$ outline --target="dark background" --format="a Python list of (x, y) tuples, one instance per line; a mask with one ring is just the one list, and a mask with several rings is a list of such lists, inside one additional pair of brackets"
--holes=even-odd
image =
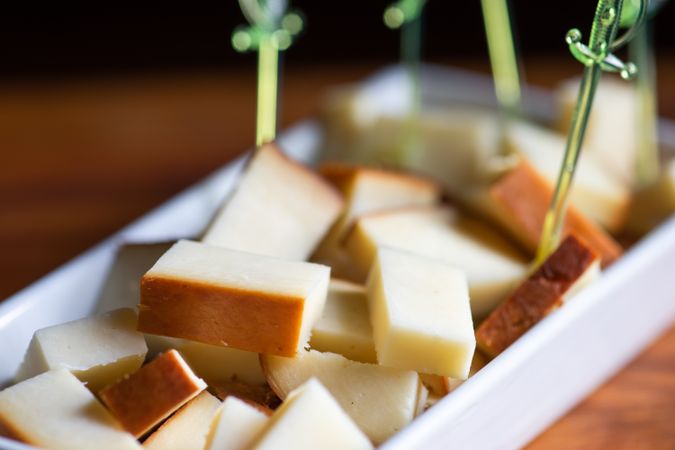
[[(237, 54), (229, 43), (233, 28), (245, 22), (235, 0), (226, 0), (216, 3), (201, 4), (193, 2), (146, 4), (139, 6), (90, 4), (86, 6), (70, 7), (57, 3), (50, 6), (0, 7), (0, 78), (72, 76), (135, 72), (177, 71), (232, 68), (240, 66), (253, 67), (255, 60), (254, 56)], [(343, 1), (297, 0), (291, 4), (302, 10), (307, 18), (305, 33), (287, 54), (286, 63), (301, 67), (307, 64), (354, 61), (389, 62), (398, 57), (398, 33), (387, 29), (382, 22), (382, 13), (388, 1)], [(587, 38), (596, 2), (587, 0), (564, 1), (554, 11), (554, 1), (511, 1), (520, 50), (524, 59), (567, 55), (564, 37), (568, 28), (579, 27)], [(451, 62), (457, 58), (485, 58), (487, 54), (479, 1), (430, 0), (426, 6), (424, 56), (428, 60)], [(654, 22), (658, 53), (675, 53), (675, 34), (671, 31), (675, 20), (675, 7), (668, 2)]]

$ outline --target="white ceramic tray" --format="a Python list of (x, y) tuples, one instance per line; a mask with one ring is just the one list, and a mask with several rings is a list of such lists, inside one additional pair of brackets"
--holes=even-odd
[[(647, 237), (602, 275), (601, 279), (544, 320), (472, 378), (416, 420), (382, 447), (388, 450), (417, 449), (517, 449), (527, 443), (629, 361), (675, 320), (675, 299), (672, 288), (673, 268), (675, 264), (675, 218)], [(0, 387), (11, 381), (34, 331), (43, 327), (87, 316), (94, 310), (99, 291), (120, 242), (159, 241), (197, 235), (201, 231), (224, 197), (232, 188), (244, 161), (240, 158), (91, 249), (0, 304)], [(464, 72), (437, 68), (425, 68), (425, 93), (439, 101), (467, 101), (489, 105), (494, 103), (490, 79)], [(280, 138), (281, 146), (293, 157), (310, 164), (317, 158), (321, 135), (317, 123), (305, 122), (287, 131)], [(401, 106), (391, 92), (401, 93), (402, 76), (395, 68), (381, 72), (363, 85), (371, 90), (374, 108), (385, 98)], [(546, 120), (551, 110), (551, 96), (542, 91), (528, 90), (528, 110), (535, 116)], [(663, 121), (662, 140), (675, 148), (675, 126)], [(0, 449), (27, 450), (32, 448), (0, 437)]]

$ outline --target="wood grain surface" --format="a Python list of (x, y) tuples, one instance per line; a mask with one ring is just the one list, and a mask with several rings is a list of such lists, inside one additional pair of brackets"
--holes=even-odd
[[(130, 78), (77, 80), (0, 85), (0, 299), (5, 298), (63, 263), (250, 148), (254, 134), (254, 100), (255, 80), (252, 73), (237, 71), (225, 73), (153, 75)], [(530, 444), (529, 449), (675, 449), (675, 327), (616, 376)], [(378, 66), (335, 66), (293, 68), (285, 72), (281, 127), (313, 115), (326, 87), (356, 81), (374, 71)], [(560, 80), (580, 72), (579, 66), (566, 61), (534, 61), (525, 67), (529, 82), (550, 87)], [(659, 64), (660, 113), (675, 119), (675, 58), (664, 58)], [(468, 61), (464, 66), (485, 70), (485, 63)]]

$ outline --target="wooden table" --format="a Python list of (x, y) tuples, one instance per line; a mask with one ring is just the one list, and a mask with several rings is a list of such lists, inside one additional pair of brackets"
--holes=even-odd
[[(231, 72), (138, 77), (126, 79), (55, 82), (47, 84), (0, 85), (0, 287), (0, 300), (22, 288), (225, 163), (251, 145), (254, 133), (254, 78), (252, 72)], [(675, 327), (636, 360), (529, 445), (533, 449), (675, 449)], [(326, 86), (358, 80), (374, 70), (376, 66), (336, 66), (296, 68), (285, 73), (282, 126), (312, 115)], [(559, 80), (580, 72), (579, 66), (559, 61), (537, 61), (526, 68), (529, 81), (550, 87)], [(660, 63), (661, 113), (675, 118), (675, 83), (669, 82), (675, 74), (675, 59)], [(468, 63), (468, 67), (486, 69), (483, 63)]]

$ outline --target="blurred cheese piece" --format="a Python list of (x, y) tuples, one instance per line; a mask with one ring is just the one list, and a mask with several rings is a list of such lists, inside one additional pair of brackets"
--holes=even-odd
[(66, 369), (55, 369), (19, 383), (0, 392), (0, 436), (5, 436), (36, 447), (58, 450), (132, 450), (141, 448), (134, 437), (125, 431), (84, 385)]
[(369, 450), (374, 448), (368, 439), (341, 408), (337, 402), (320, 382), (312, 378), (290, 393), (283, 404), (271, 417), (261, 436), (250, 449), (253, 450), (276, 450), (280, 449), (311, 450), (319, 449), (324, 450)]
[(374, 259), (377, 247), (384, 246), (405, 250), (444, 261), (465, 271), (469, 282), (472, 314), (477, 318), (484, 317), (501, 301), (506, 294), (522, 280), (526, 272), (526, 260), (512, 244), (484, 224), (447, 208), (436, 207), (432, 208), (412, 208), (365, 215), (357, 220), (345, 244), (359, 278), (365, 279)]
[(135, 310), (124, 308), (118, 310), (42, 329), (35, 332), (16, 376), (16, 381), (21, 381), (51, 369), (62, 367), (68, 369), (94, 392), (114, 382), (125, 375), (138, 369), (143, 362), (147, 352), (147, 347), (142, 333), (136, 332), (137, 316)]
[(118, 248), (115, 258), (102, 289), (96, 307), (96, 312), (101, 313), (120, 308), (137, 308), (140, 297), (140, 280), (143, 274), (151, 268), (160, 256), (168, 250), (173, 243), (145, 243), (123, 244)]
[[(553, 193), (553, 185), (530, 164), (522, 160), (518, 166), (505, 175), (501, 177), (486, 189), (478, 189), (468, 195), (465, 200), (468, 204), (496, 222), (534, 255), (539, 243), (545, 215), (548, 210)], [(570, 205), (567, 211), (566, 219), (563, 229), (563, 235), (574, 234), (583, 239), (601, 258), (601, 265), (605, 268), (621, 256), (622, 248), (616, 241), (594, 222), (585, 216), (575, 206)]]
[(310, 343), (311, 347), (322, 352), (338, 353), (354, 361), (375, 363), (376, 358), (368, 309), (366, 290), (364, 286), (337, 279), (331, 279), (329, 286), (328, 295), (322, 316), (314, 326)]
[(143, 447), (150, 450), (204, 450), (211, 425), (221, 403), (218, 399), (209, 393), (204, 391), (180, 409), (144, 441)]
[(144, 332), (183, 338), (214, 345), (230, 346), (247, 351), (292, 356), (308, 342), (312, 327), (320, 317), (325, 302), (330, 274), (330, 267), (305, 262), (289, 261), (216, 247), (190, 241), (179, 241), (142, 277), (140, 314), (138, 329)]
[(387, 209), (420, 205), (431, 205), (437, 203), (441, 194), (440, 185), (427, 179), (397, 171), (339, 163), (329, 163), (321, 166), (320, 171), (321, 175), (333, 184), (344, 196), (346, 203), (345, 209), (339, 219), (333, 226), (318, 248), (314, 255), (315, 260), (330, 262), (335, 269), (348, 270), (348, 268), (335, 267), (342, 265), (348, 266), (348, 262), (344, 261), (344, 255), (340, 253), (340, 243), (355, 218), (365, 213)]
[(258, 149), (253, 155), (236, 189), (212, 222), (203, 239), (204, 243), (247, 252), (295, 260), (307, 259), (342, 211), (343, 203), (341, 196), (331, 185), (309, 169), (285, 156), (274, 144), (268, 144)]
[[(580, 211), (612, 233), (617, 233), (621, 230), (626, 217), (630, 194), (627, 185), (606, 169), (606, 161), (597, 159), (597, 155), (589, 152), (584, 147), (577, 167), (569, 199)], [(512, 151), (525, 157), (552, 186), (556, 183), (562, 162), (566, 144), (564, 136), (535, 125), (520, 122), (509, 125), (506, 135), (507, 145)]]
[[(323, 120), (326, 131), (324, 149), (327, 157), (355, 162), (392, 165), (411, 168), (440, 180), (449, 191), (454, 192), (474, 183), (478, 179), (493, 175), (495, 169), (500, 170), (513, 163), (502, 153), (498, 119), (493, 112), (470, 107), (454, 108), (423, 108), (418, 121), (412, 124), (406, 113), (410, 108), (400, 101), (407, 98), (403, 92), (408, 85), (403, 76), (398, 80), (388, 80), (377, 87), (337, 91), (330, 96), (324, 107)], [(415, 128), (419, 130), (419, 138), (414, 151), (405, 151), (406, 133)], [(496, 166), (491, 162), (500, 162)]]
[(594, 251), (571, 234), (565, 238), (556, 251), (551, 254), (542, 265), (509, 296), (479, 327), (476, 332), (477, 342), (482, 351), (492, 357), (496, 356), (552, 311), (556, 309), (568, 298), (597, 277), (599, 273), (599, 260)]
[[(465, 382), (466, 380), (434, 375), (424, 374), (420, 374), (420, 377), (424, 385), (428, 388), (430, 396), (433, 396), (430, 401), (434, 402), (451, 392)], [(487, 357), (480, 351), (476, 348), (471, 364), (469, 372), (469, 378), (473, 376), (488, 363)]]
[(100, 391), (99, 396), (106, 406), (126, 429), (137, 437), (142, 436), (167, 417), (206, 388), (204, 381), (196, 377), (177, 351), (172, 350), (160, 355), (134, 373)]
[(320, 381), (350, 417), (371, 440), (377, 443), (381, 443), (403, 428), (415, 417), (418, 401), (420, 381), (418, 374), (413, 371), (389, 368), (373, 364), (366, 364), (348, 360), (340, 355), (329, 353), (322, 353), (312, 350), (292, 359), (264, 355), (261, 360), (270, 385), (281, 398), (286, 398), (292, 390), (314, 377)]
[(255, 439), (262, 431), (268, 420), (268, 416), (256, 408), (234, 397), (228, 397), (222, 404), (217, 412), (204, 450), (248, 450)]
[[(637, 96), (637, 90), (635, 84), (622, 80), (617, 76), (604, 76), (601, 80), (595, 94), (584, 141), (585, 152), (591, 154), (624, 183), (628, 186), (632, 184), (635, 176), (636, 146), (638, 137), (636, 116), (638, 111)], [(558, 129), (566, 135), (570, 125), (573, 112), (576, 106), (579, 89), (580, 79), (576, 78), (563, 82), (558, 88), (556, 94), (559, 114)]]
[(418, 372), (467, 379), (476, 344), (474, 334), (469, 299), (468, 284), (464, 273), (450, 265), (437, 260), (390, 248), (380, 247), (368, 281), (368, 289), (370, 312), (378, 361), (381, 365), (414, 370)]
[(264, 384), (266, 381), (260, 366), (258, 353), (250, 352), (229, 347), (218, 346), (189, 341), (185, 341), (177, 348), (196, 375), (204, 379), (210, 384), (220, 384), (232, 381), (238, 381), (254, 385)]
[(657, 181), (652, 184), (639, 189), (634, 194), (631, 203), (629, 216), (626, 226), (626, 231), (631, 234), (639, 236), (645, 234), (670, 217), (675, 213), (675, 158), (670, 163), (664, 166), (661, 174)]

